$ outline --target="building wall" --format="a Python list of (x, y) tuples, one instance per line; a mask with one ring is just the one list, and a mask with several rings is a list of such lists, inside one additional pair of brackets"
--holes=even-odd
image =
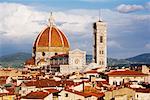
[(117, 82), (117, 86), (118, 84), (119, 86), (121, 81), (122, 83), (124, 78), (124, 82), (133, 81), (144, 82), (145, 80), (145, 76), (109, 76), (109, 84), (112, 85), (113, 85), (113, 82)]
[(145, 78), (145, 82), (148, 82), (150, 85), (150, 68), (149, 68), (145, 65), (143, 65), (142, 68), (142, 73), (148, 74), (147, 75)]
[(14, 95), (8, 95), (0, 97), (0, 100), (15, 100), (16, 96)]
[(150, 93), (144, 93), (136, 92), (135, 95), (135, 100), (150, 100)]
[(90, 100), (98, 100), (98, 98), (94, 96), (92, 96)]
[(19, 94), (21, 94), (21, 96), (25, 96), (26, 95), (32, 91), (37, 91), (38, 90), (35, 86), (25, 87), (22, 86), (20, 92), (19, 90)]
[(80, 49), (76, 49), (72, 51), (69, 51), (69, 71), (72, 72), (78, 71), (82, 70), (86, 63), (86, 52), (84, 51), (78, 50)]
[(60, 54), (66, 54), (66, 52), (46, 52), (45, 50), (44, 54), (45, 52), (45, 56), (42, 55), (43, 52), (36, 52), (36, 58), (35, 56), (36, 61), (36, 65), (37, 63), (40, 59), (44, 58), (46, 58), (44, 59), (49, 58), (55, 55), (55, 53)]
[[(85, 98), (82, 96), (72, 93), (66, 91), (62, 91), (60, 92), (61, 98), (60, 96), (61, 100), (91, 100), (89, 98)], [(66, 94), (68, 94), (68, 97), (66, 97)]]
[(44, 100), (53, 100), (53, 96), (52, 93), (50, 94), (46, 97), (45, 96)]
[(84, 51), (78, 50), (80, 49), (76, 49), (72, 51), (69, 51), (69, 65), (74, 66), (82, 66), (86, 64), (86, 52)]
[(90, 79), (90, 76), (93, 76), (98, 77), (100, 75), (97, 73), (88, 73), (87, 72), (86, 77)]
[(0, 69), (0, 76), (6, 76), (13, 77), (22, 76), (22, 72), (18, 70), (10, 68), (9, 70), (9, 68), (7, 69), (2, 70), (4, 69)]
[(116, 95), (115, 100), (128, 100), (127, 95), (119, 95), (121, 96), (117, 96)]
[(73, 89), (77, 91), (82, 91), (83, 89), (83, 84), (81, 84), (79, 85), (74, 87)]
[(68, 74), (70, 71), (69, 65), (60, 65), (60, 73), (64, 74)]
[(93, 51), (94, 49), (93, 53), (94, 57), (93, 56), (95, 63), (96, 63), (105, 69), (106, 66), (107, 68), (107, 37), (106, 30), (107, 26), (106, 28), (106, 23), (101, 21), (99, 21), (93, 24), (95, 25), (93, 26), (94, 30), (94, 47)]
[[(134, 100), (135, 91), (131, 89), (127, 88), (120, 88), (122, 89), (112, 90), (114, 91), (109, 91), (105, 92), (105, 100), (109, 100), (116, 97), (117, 98), (125, 98), (124, 95), (127, 95), (127, 99), (125, 100)], [(117, 97), (120, 96), (122, 97)], [(115, 98), (115, 100), (116, 100), (116, 99)]]

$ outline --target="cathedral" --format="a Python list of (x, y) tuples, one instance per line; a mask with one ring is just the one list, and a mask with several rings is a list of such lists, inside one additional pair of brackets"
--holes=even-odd
[[(39, 33), (35, 40), (33, 44), (32, 58), (28, 59), (25, 63), (25, 67), (33, 71), (43, 71), (44, 73), (51, 74), (61, 73), (62, 74), (66, 74), (74, 72), (79, 72), (87, 67), (86, 62), (86, 51), (83, 51), (79, 49), (71, 50), (70, 49), (70, 44), (67, 37), (64, 32), (61, 31), (54, 22), (54, 20), (51, 12), (51, 15), (48, 21), (49, 22), (47, 26)], [(104, 68), (107, 66), (106, 43), (106, 25), (104, 22), (100, 21), (97, 22), (93, 24), (94, 36), (94, 40), (93, 55), (94, 63), (96, 63), (98, 67), (100, 67)]]

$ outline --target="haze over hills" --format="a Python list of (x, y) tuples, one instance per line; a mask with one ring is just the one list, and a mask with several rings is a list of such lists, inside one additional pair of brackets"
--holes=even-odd
[(137, 56), (125, 59), (125, 60), (135, 63), (140, 63), (144, 64), (142, 63), (150, 64), (150, 53), (145, 53), (143, 54), (137, 55)]
[[(9, 55), (5, 55), (0, 57), (0, 64), (5, 67), (11, 66), (16, 67), (22, 67), (22, 66), (27, 59), (31, 57), (31, 53), (19, 52), (17, 53), (11, 54)], [(150, 64), (150, 53), (143, 53), (145, 54), (141, 54), (134, 57), (124, 59), (120, 59), (108, 58), (108, 66), (112, 66), (120, 64), (138, 64), (136, 63), (141, 64)], [(92, 62), (92, 55), (87, 55), (86, 58), (88, 63), (91, 62)]]
[(16, 67), (22, 67), (22, 66), (27, 59), (31, 57), (31, 55), (32, 54), (23, 52), (20, 52), (12, 54), (8, 55), (5, 55), (0, 57), (0, 64), (5, 67), (11, 66)]

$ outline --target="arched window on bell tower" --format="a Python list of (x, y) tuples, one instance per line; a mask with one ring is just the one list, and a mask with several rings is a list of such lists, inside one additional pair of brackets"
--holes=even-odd
[(103, 36), (100, 36), (100, 43), (103, 43)]

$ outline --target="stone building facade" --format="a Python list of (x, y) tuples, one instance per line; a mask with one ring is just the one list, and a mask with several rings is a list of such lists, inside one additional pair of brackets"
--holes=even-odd
[(96, 63), (101, 67), (105, 69), (106, 66), (107, 68), (107, 33), (106, 28), (107, 30), (106, 23), (100, 20), (96, 22), (93, 24), (94, 33), (93, 31), (94, 36), (94, 40), (93, 51), (93, 58), (95, 63)]

